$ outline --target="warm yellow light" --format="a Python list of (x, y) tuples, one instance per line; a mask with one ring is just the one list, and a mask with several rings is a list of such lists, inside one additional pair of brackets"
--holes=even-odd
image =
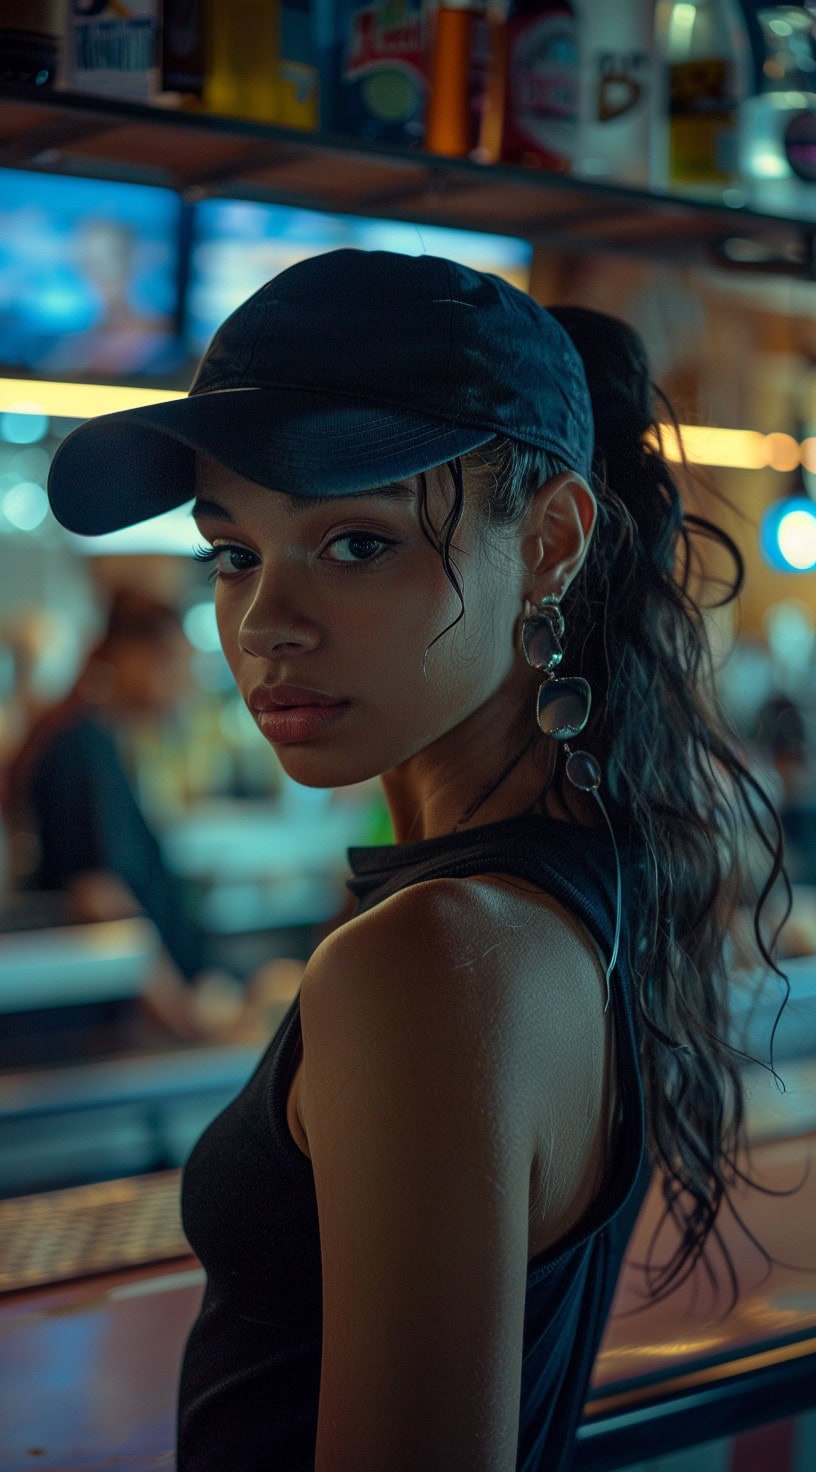
[(798, 442), (791, 435), (779, 432), (775, 432), (766, 435), (767, 459), (768, 465), (775, 470), (782, 472), (794, 471), (800, 463), (800, 448)]
[[(6, 378), (0, 378), (0, 412), (43, 414), (48, 416), (83, 419), (186, 397), (184, 391)], [(688, 463), (742, 469), (758, 469), (768, 467), (781, 472), (792, 471), (801, 463), (816, 475), (816, 436), (805, 439), (800, 446), (793, 436), (780, 432), (765, 434), (756, 431), (692, 425), (679, 425), (683, 445)], [(679, 463), (681, 457), (674, 428), (662, 425), (663, 452), (668, 460)], [(657, 449), (657, 438), (653, 435), (646, 439)]]
[(809, 437), (800, 443), (800, 450), (801, 462), (804, 468), (811, 473), (816, 474), (816, 437)]
[(184, 392), (102, 385), (93, 385), (26, 379), (0, 378), (0, 412), (44, 414), (48, 416), (82, 419), (185, 397)]
[[(766, 436), (757, 432), (702, 426), (680, 425), (682, 443), (688, 462), (706, 465), (750, 469), (762, 468), (768, 464)], [(679, 462), (681, 458), (676, 435), (672, 426), (662, 426), (662, 434), (664, 453), (667, 459)]]

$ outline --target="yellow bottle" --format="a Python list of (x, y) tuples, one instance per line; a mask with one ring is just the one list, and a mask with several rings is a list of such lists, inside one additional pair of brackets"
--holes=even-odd
[(281, 122), (280, 43), (280, 23), (279, 0), (206, 0), (204, 49), (205, 53), (203, 104), (205, 111), (275, 123)]

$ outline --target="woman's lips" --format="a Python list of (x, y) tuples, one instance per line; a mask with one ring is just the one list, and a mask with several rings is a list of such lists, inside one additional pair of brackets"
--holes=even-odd
[(247, 703), (251, 711), (256, 715), (264, 711), (307, 706), (328, 706), (347, 703), (342, 699), (330, 696), (325, 692), (309, 687), (301, 687), (284, 681), (277, 684), (263, 683), (250, 691), (247, 696)]
[(339, 718), (348, 708), (351, 702), (341, 702), (327, 706), (311, 705), (284, 707), (260, 712), (257, 716), (258, 726), (268, 738), (277, 743), (297, 742), (311, 739)]

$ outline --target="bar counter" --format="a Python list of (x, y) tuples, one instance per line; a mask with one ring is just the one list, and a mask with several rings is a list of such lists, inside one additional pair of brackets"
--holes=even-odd
[[(0, 1467), (5, 1472), (93, 1472), (174, 1468), (176, 1385), (183, 1347), (202, 1298), (204, 1273), (180, 1231), (178, 1170), (0, 1201)], [(735, 1311), (720, 1324), (731, 1289), (726, 1265), (712, 1233), (708, 1250), (722, 1285), (718, 1302), (700, 1269), (666, 1301), (629, 1318), (618, 1317), (645, 1301), (645, 1277), (626, 1261), (594, 1371), (578, 1441), (577, 1470), (626, 1467), (642, 1459), (726, 1436), (733, 1441), (805, 1412), (816, 1401), (816, 1176), (810, 1167), (816, 1133), (812, 1130), (752, 1143), (750, 1163), (739, 1157), (739, 1167), (768, 1188), (801, 1189), (786, 1197), (768, 1196), (739, 1184), (730, 1191), (744, 1223), (772, 1255), (788, 1265), (769, 1268), (725, 1204), (717, 1223), (734, 1263), (742, 1295)], [(665, 1205), (654, 1181), (631, 1240), (626, 1258), (643, 1262)], [(667, 1220), (652, 1247), (654, 1265), (667, 1260), (677, 1241), (676, 1228)], [(782, 1071), (791, 1094), (812, 1078), (812, 1065), (799, 1077), (790, 1063)], [(773, 1458), (774, 1472), (783, 1472), (787, 1462)]]

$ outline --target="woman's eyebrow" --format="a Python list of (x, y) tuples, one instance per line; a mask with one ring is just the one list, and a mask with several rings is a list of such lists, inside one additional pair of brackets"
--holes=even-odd
[[(295, 513), (301, 510), (314, 509), (336, 501), (367, 499), (381, 499), (389, 501), (414, 501), (414, 488), (401, 483), (395, 483), (391, 486), (341, 497), (307, 496), (285, 494), (284, 499), (290, 512)], [(235, 524), (235, 520), (229, 510), (216, 502), (204, 497), (197, 497), (189, 514), (194, 518), (207, 517)]]
[(232, 515), (227, 509), (215, 502), (202, 497), (197, 497), (191, 509), (191, 516), (196, 519), (208, 517), (214, 519), (224, 520), (234, 524)]

